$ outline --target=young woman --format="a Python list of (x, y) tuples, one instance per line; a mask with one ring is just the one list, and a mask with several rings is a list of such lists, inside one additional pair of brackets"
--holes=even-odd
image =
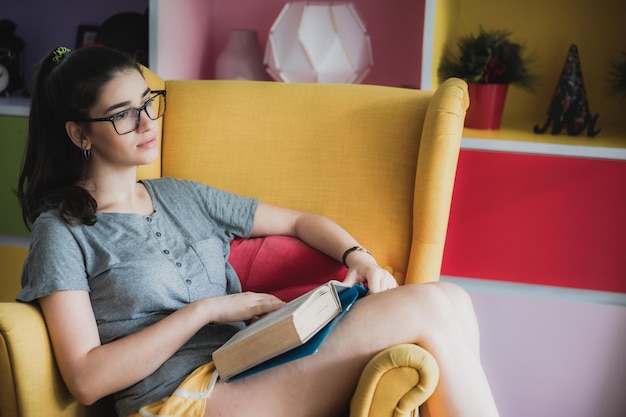
[[(457, 287), (444, 282), (397, 287), (395, 280), (365, 250), (346, 251), (359, 245), (344, 229), (323, 216), (272, 206), (197, 183), (166, 178), (136, 182), (136, 166), (153, 162), (158, 155), (156, 120), (165, 112), (165, 92), (150, 90), (137, 64), (119, 51), (96, 47), (71, 51), (60, 47), (42, 61), (34, 84), (27, 149), (17, 191), (26, 224), (32, 227), (31, 249), (24, 268), (20, 301), (38, 301), (45, 317), (59, 368), (70, 391), (84, 405), (113, 394), (119, 415), (218, 416), (338, 416), (345, 412), (363, 366), (380, 350), (399, 343), (418, 343), (434, 354), (440, 367), (440, 383), (421, 413), (433, 416), (497, 416), (497, 411), (479, 359), (477, 326), (469, 297)], [(372, 294), (359, 301), (330, 334), (319, 353), (228, 384), (220, 382), (211, 362), (211, 353), (237, 331), (237, 324), (281, 307), (283, 302), (269, 294), (243, 293), (234, 270), (225, 262), (233, 236), (293, 235), (337, 260), (344, 258), (349, 268), (345, 283), (366, 283)]]

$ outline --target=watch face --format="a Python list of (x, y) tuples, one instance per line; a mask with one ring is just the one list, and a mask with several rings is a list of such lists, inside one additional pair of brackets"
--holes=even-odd
[(0, 93), (3, 93), (7, 88), (9, 84), (10, 76), (9, 71), (6, 66), (0, 64)]

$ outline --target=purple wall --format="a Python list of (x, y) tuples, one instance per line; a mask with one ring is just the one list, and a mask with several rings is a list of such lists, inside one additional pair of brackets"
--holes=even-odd
[(3, 0), (0, 9), (0, 19), (10, 19), (17, 24), (16, 35), (22, 38), (25, 43), (24, 61), (26, 84), (31, 85), (32, 75), (39, 60), (52, 49), (58, 46), (66, 46), (73, 48), (76, 42), (77, 30), (79, 25), (99, 25), (109, 17), (119, 12), (128, 11), (144, 13), (148, 7), (148, 0), (109, 0), (105, 2), (92, 2), (81, 0), (66, 0), (52, 2), (48, 0)]

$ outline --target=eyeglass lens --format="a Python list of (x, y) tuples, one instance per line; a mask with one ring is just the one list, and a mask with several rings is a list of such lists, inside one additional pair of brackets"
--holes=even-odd
[(140, 123), (141, 113), (144, 109), (148, 117), (153, 120), (156, 120), (163, 116), (165, 109), (165, 97), (161, 94), (156, 94), (149, 99), (141, 108), (132, 108), (115, 115), (112, 120), (116, 131), (120, 135), (132, 132), (138, 128)]

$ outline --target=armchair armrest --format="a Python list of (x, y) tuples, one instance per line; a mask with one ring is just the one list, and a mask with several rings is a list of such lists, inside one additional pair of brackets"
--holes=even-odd
[(68, 391), (57, 369), (43, 316), (37, 306), (13, 302), (0, 302), (0, 416), (5, 417), (53, 416), (58, 417), (73, 417), (113, 415), (110, 404), (99, 403), (91, 407), (85, 407), (79, 404)]
[[(36, 306), (12, 302), (0, 303), (0, 409), (2, 416), (34, 415), (37, 411), (49, 410), (50, 415), (57, 414), (64, 406), (73, 401), (65, 388), (55, 366), (45, 324), (43, 317)], [(47, 389), (41, 390), (41, 385), (45, 385)]]
[(414, 415), (414, 411), (427, 400), (434, 391), (439, 379), (439, 369), (435, 359), (430, 353), (421, 347), (413, 344), (403, 344), (391, 347), (381, 352), (369, 361), (362, 374), (351, 402), (350, 417), (408, 417)]

